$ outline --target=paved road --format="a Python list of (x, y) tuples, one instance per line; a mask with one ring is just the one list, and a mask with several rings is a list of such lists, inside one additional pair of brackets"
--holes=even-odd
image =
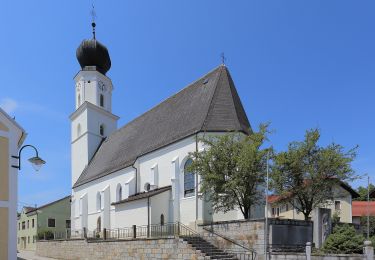
[(57, 260), (55, 259), (49, 258), (36, 256), (34, 251), (21, 251), (16, 255), (18, 256), (18, 260)]

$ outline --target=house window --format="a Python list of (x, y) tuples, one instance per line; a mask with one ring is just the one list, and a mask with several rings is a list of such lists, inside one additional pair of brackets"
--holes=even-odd
[(66, 228), (69, 229), (71, 228), (71, 220), (66, 220)]
[(341, 208), (341, 202), (339, 201), (335, 201), (335, 210), (340, 210)]
[(25, 230), (25, 227), (26, 225), (24, 220), (22, 223), (22, 230)]
[(289, 209), (288, 204), (285, 205), (285, 210), (288, 211)]
[(192, 159), (188, 159), (185, 164), (184, 167), (184, 195), (185, 197), (189, 197), (194, 196), (195, 188), (195, 175), (194, 173), (187, 170), (187, 169), (192, 163)]
[(164, 214), (161, 214), (160, 219), (160, 224), (163, 225), (164, 225)]
[(34, 228), (35, 222), (34, 224), (34, 219), (32, 219), (32, 228)]
[(102, 210), (101, 209), (101, 196), (100, 192), (97, 192), (96, 204), (97, 210), (98, 211)]
[(20, 230), (20, 223), (18, 223), (18, 230)]
[(101, 136), (104, 136), (104, 129), (105, 131), (104, 126), (102, 123), (100, 126), (100, 130), (99, 128), (100, 132), (99, 130)]
[(27, 220), (27, 229), (29, 229), (29, 220)]
[(279, 216), (280, 212), (280, 208), (278, 206), (276, 210), (276, 215)]
[(275, 208), (272, 208), (272, 213), (271, 213), (273, 217), (275, 214)]
[(53, 218), (48, 218), (48, 227), (55, 227), (55, 219)]
[(100, 94), (100, 106), (103, 107), (104, 107), (104, 98), (103, 94)]

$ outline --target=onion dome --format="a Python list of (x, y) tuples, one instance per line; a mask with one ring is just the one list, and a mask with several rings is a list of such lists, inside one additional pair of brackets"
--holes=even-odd
[(111, 62), (109, 54), (108, 49), (96, 39), (95, 34), (95, 23), (93, 23), (93, 38), (88, 40), (83, 40), (76, 52), (76, 56), (79, 63), (83, 70), (86, 66), (96, 66), (96, 70), (100, 72), (105, 75), (109, 70), (111, 66)]

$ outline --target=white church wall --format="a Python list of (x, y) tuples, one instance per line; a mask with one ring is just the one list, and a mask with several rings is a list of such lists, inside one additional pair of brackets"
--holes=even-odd
[[(88, 213), (89, 218), (88, 225), (88, 229), (92, 230), (96, 228), (96, 221), (99, 216), (98, 214), (102, 211), (98, 211), (96, 203), (96, 198), (97, 192), (101, 192), (104, 188), (109, 187), (110, 194), (109, 195), (110, 199), (109, 203), (107, 207), (109, 211), (109, 226), (113, 227), (112, 226), (112, 221), (114, 218), (114, 211), (114, 207), (109, 204), (115, 202), (116, 198), (116, 188), (119, 183), (124, 187), (127, 182), (134, 177), (135, 173), (135, 169), (129, 167), (114, 173), (80, 186), (73, 190), (73, 196), (72, 203), (77, 202), (77, 198), (80, 198), (83, 194), (87, 193), (88, 197)], [(72, 216), (72, 220), (77, 223), (74, 225), (76, 229), (80, 229), (83, 227), (78, 224), (80, 217)], [(123, 196), (123, 199), (127, 198)], [(74, 205), (71, 206), (74, 207)]]
[(160, 218), (163, 213), (164, 216), (164, 223), (168, 223), (169, 221), (169, 209), (170, 205), (171, 191), (167, 191), (150, 198), (151, 203), (151, 214), (150, 223), (153, 224), (160, 224)]
[(181, 198), (180, 201), (180, 222), (190, 226), (195, 226), (196, 213), (195, 200), (195, 196), (193, 197), (185, 198)]
[[(206, 205), (198, 205), (198, 214), (196, 211), (196, 200), (195, 195), (185, 198), (184, 195), (184, 166), (190, 152), (195, 151), (196, 147), (195, 135), (189, 137), (141, 157), (137, 161), (135, 165), (138, 169), (138, 192), (144, 192), (144, 183), (158, 184), (158, 187), (172, 185), (172, 179), (178, 176), (176, 191), (178, 193), (179, 203), (171, 203), (170, 198), (160, 198), (165, 206), (156, 207), (159, 211), (155, 211), (151, 221), (160, 221), (160, 209), (165, 211), (165, 222), (172, 221), (179, 221), (190, 226), (194, 226), (198, 215), (198, 222), (216, 221), (242, 219), (242, 213), (238, 210), (232, 211), (225, 213), (212, 213), (212, 209)], [(135, 169), (130, 167), (121, 170), (76, 188), (74, 191), (74, 196), (79, 197), (81, 193), (88, 192), (88, 213), (90, 217), (90, 224), (89, 229), (96, 228), (95, 201), (95, 194), (108, 185), (110, 186), (110, 203), (115, 202), (117, 197), (116, 191), (118, 183), (121, 183), (123, 192), (122, 199), (126, 199), (129, 194), (134, 194), (135, 178)], [(109, 224), (111, 228), (126, 227), (133, 225), (147, 225), (147, 217), (143, 218), (141, 214), (147, 214), (147, 205), (145, 206), (143, 202), (132, 202), (131, 206), (120, 205), (116, 206), (116, 211), (114, 206), (110, 206)], [(168, 209), (173, 205), (179, 206), (179, 214), (176, 214), (176, 210)], [(203, 149), (202, 144), (198, 144), (198, 150)], [(177, 168), (175, 162), (179, 164)]]
[(150, 153), (143, 156), (138, 159), (139, 163), (140, 183), (140, 191), (144, 191), (144, 184), (148, 182), (153, 182), (153, 174), (155, 166), (157, 165), (158, 181), (158, 187), (161, 187), (171, 185), (171, 171), (175, 169), (173, 169), (171, 161), (176, 157), (184, 158), (188, 156), (188, 153), (195, 150), (195, 136), (192, 136)]
[(147, 225), (147, 218), (148, 214), (147, 209), (147, 199), (140, 199), (142, 200), (138, 200), (117, 205), (116, 206), (115, 212), (116, 216), (116, 222), (114, 228), (119, 228), (130, 227), (133, 225)]

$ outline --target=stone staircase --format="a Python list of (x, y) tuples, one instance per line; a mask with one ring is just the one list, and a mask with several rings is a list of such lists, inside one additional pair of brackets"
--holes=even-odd
[(204, 254), (205, 254), (206, 257), (209, 257), (209, 259), (232, 260), (239, 259), (233, 254), (228, 253), (216, 247), (201, 237), (199, 236), (189, 235), (191, 236), (180, 236), (180, 240), (181, 239), (192, 246), (195, 249), (199, 251)]

